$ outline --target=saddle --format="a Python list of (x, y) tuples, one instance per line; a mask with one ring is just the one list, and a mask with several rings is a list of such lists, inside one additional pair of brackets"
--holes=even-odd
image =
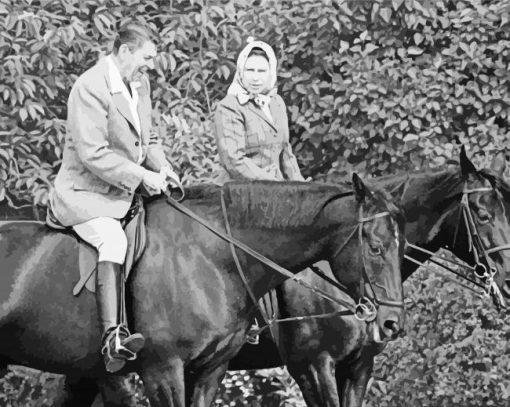
[[(125, 217), (121, 220), (121, 224), (126, 234), (128, 244), (126, 257), (124, 265), (124, 281), (126, 281), (133, 266), (142, 257), (146, 244), (145, 211), (141, 195), (136, 195)], [(95, 293), (95, 284), (98, 255), (97, 250), (79, 237), (71, 227), (67, 227), (61, 224), (54, 214), (50, 205), (48, 205), (47, 214), (45, 222), (48, 227), (55, 230), (66, 231), (74, 235), (77, 239), (79, 243), (79, 265), (80, 279), (72, 291), (75, 296), (79, 295), (84, 285), (90, 291)]]

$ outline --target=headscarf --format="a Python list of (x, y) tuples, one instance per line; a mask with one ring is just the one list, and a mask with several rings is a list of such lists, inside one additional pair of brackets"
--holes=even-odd
[[(239, 102), (242, 105), (246, 104), (252, 98), (258, 106), (262, 107), (268, 104), (271, 96), (272, 95), (276, 94), (276, 87), (275, 87), (277, 76), (276, 67), (277, 69), (277, 62), (275, 54), (270, 45), (262, 41), (256, 41), (250, 36), (247, 41), (248, 43), (238, 56), (236, 71), (233, 81), (228, 89), (227, 94), (237, 95), (236, 96)], [(243, 74), (245, 65), (249, 55), (254, 48), (261, 48), (268, 58), (269, 62), (269, 78), (266, 87), (258, 94), (251, 94), (246, 88), (243, 82)]]

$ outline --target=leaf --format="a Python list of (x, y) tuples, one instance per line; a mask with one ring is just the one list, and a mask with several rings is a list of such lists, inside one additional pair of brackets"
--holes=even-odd
[(424, 51), (423, 49), (413, 46), (412, 46), (408, 48), (407, 53), (410, 55), (421, 55)]
[(348, 50), (350, 46), (348, 42), (346, 41), (341, 40), (340, 43), (339, 53), (343, 53), (344, 51)]
[(21, 117), (22, 122), (26, 121), (28, 117), (28, 113), (26, 109), (24, 108), (20, 108), (19, 113), (20, 119)]
[(418, 45), (423, 41), (424, 37), (421, 33), (415, 33), (413, 37), (415, 44)]
[(225, 79), (227, 80), (229, 78), (230, 74), (230, 68), (228, 66), (224, 65), (222, 65), (221, 67), (220, 65), (220, 70), (224, 78)]
[(379, 14), (383, 20), (384, 21), (389, 24), (391, 20), (392, 12), (391, 8), (382, 8), (379, 12)]
[(371, 52), (379, 48), (380, 47), (371, 43), (369, 43), (365, 45), (365, 49), (364, 50), (366, 55), (370, 54)]
[(395, 11), (397, 11), (401, 6), (404, 2), (406, 0), (392, 0), (392, 6)]

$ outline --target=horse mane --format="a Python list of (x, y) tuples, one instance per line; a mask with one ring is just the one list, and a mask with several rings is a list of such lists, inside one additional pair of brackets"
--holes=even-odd
[(295, 228), (312, 225), (316, 218), (330, 201), (342, 196), (352, 195), (352, 189), (350, 185), (344, 184), (339, 185), (297, 182), (292, 181), (286, 182), (264, 181), (256, 180), (252, 181), (232, 181), (220, 186), (206, 184), (193, 186), (186, 189), (186, 201), (205, 201), (219, 205), (222, 187), (227, 210), (229, 221), (232, 225), (248, 227), (252, 226), (264, 228)]
[(452, 167), (445, 169), (430, 169), (395, 175), (386, 175), (375, 179), (377, 185), (387, 186), (389, 184), (393, 186), (400, 185), (410, 178), (415, 179), (421, 179), (420, 188), (407, 188), (405, 191), (405, 197), (406, 201), (416, 203), (412, 206), (419, 207), (429, 204), (431, 200), (439, 203), (445, 203), (451, 198), (461, 193), (463, 189), (464, 180), (459, 167)]

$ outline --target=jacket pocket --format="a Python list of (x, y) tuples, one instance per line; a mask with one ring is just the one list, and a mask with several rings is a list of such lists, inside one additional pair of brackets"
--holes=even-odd
[(108, 192), (110, 188), (110, 184), (107, 183), (101, 179), (97, 177), (91, 176), (91, 174), (82, 174), (81, 176), (76, 178), (73, 182), (73, 189), (76, 191), (87, 191), (100, 193), (104, 193)]

